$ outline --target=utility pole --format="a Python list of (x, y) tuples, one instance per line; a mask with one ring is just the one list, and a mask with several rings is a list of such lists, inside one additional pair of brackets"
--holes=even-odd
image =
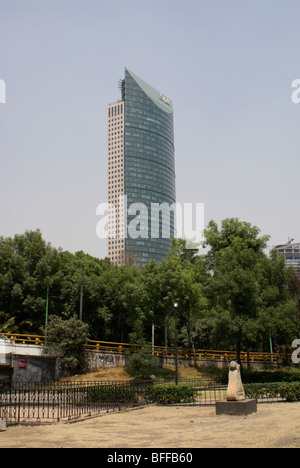
[(49, 280), (48, 283), (47, 288), (46, 305), (46, 309), (45, 326), (45, 347), (47, 344), (47, 334), (48, 318), (49, 301)]
[(175, 358), (175, 384), (178, 385), (179, 376), (178, 361), (178, 352), (177, 333), (177, 313), (178, 303), (176, 302), (173, 304), (175, 313), (174, 312), (175, 318)]
[(80, 308), (79, 317), (80, 321), (82, 321), (83, 313), (83, 288), (84, 270), (84, 266), (82, 263), (82, 271), (81, 282), (80, 299)]
[(155, 346), (154, 337), (155, 330), (154, 327), (154, 323), (152, 323), (152, 355), (154, 355), (154, 344)]
[(271, 358), (271, 362), (273, 362), (273, 351), (272, 342), (271, 331), (269, 328), (269, 336), (270, 350)]

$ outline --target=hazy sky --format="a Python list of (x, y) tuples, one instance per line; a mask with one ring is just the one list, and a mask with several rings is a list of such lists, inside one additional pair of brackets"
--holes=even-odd
[(173, 100), (175, 127), (177, 202), (205, 203), (205, 223), (212, 219), (218, 222), (228, 217), (236, 217), (259, 227), (262, 233), (271, 235), (270, 245), (286, 242), (289, 236), (300, 242), (300, 222), (299, 217), (300, 183), (299, 141), (300, 105), (292, 102), (292, 82), (300, 77), (300, 0), (54, 0), (0, 0), (0, 78), (6, 82), (6, 104), (0, 104), (0, 235), (9, 236), (40, 228), (44, 238), (54, 246), (73, 252), (80, 250), (101, 258), (106, 256), (106, 241), (96, 237), (97, 205), (107, 200), (106, 159), (107, 138), (106, 115), (107, 104), (120, 98), (118, 84), (126, 67)]

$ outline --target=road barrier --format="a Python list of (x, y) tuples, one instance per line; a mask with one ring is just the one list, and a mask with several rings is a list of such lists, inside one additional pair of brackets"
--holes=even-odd
[[(237, 359), (237, 354), (235, 351), (213, 350), (209, 350), (197, 349), (194, 351), (184, 348), (178, 348), (178, 357), (181, 359), (213, 360), (218, 361), (229, 361)], [(135, 344), (110, 342), (91, 340), (89, 340), (85, 346), (87, 350), (106, 352), (108, 353), (131, 354), (139, 350), (142, 346)], [(17, 334), (5, 334), (11, 344), (23, 344), (44, 346), (46, 337), (37, 335)], [(275, 362), (286, 359), (286, 355), (278, 353), (254, 352), (250, 351), (248, 358), (250, 362)], [(173, 347), (154, 346), (146, 346), (147, 350), (158, 357), (175, 357), (175, 351)], [(241, 360), (247, 362), (247, 352), (242, 351), (240, 355)]]

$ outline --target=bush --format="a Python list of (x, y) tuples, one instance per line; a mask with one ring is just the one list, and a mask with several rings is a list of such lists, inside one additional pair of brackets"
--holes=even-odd
[(287, 402), (295, 402), (300, 400), (300, 383), (291, 383), (287, 384), (282, 384), (280, 389), (280, 393), (281, 397), (286, 399)]
[(88, 388), (87, 393), (87, 400), (94, 402), (127, 403), (137, 403), (138, 399), (137, 393), (134, 388), (123, 387), (113, 386), (101, 386), (99, 387), (94, 387)]
[[(242, 378), (242, 382), (245, 384), (250, 383), (264, 383), (287, 382), (300, 382), (300, 371), (252, 371), (242, 370), (241, 374)], [(226, 370), (217, 378), (218, 382), (226, 385), (228, 381), (228, 370)]]
[(152, 355), (149, 347), (141, 347), (136, 353), (129, 355), (128, 361), (131, 373), (135, 378), (149, 380), (152, 370), (157, 364), (157, 357)]
[(300, 373), (296, 371), (257, 371), (251, 372), (243, 371), (242, 374), (242, 381), (245, 383), (260, 383), (283, 382), (291, 382), (300, 381)]
[(251, 384), (247, 384), (244, 386), (247, 399), (248, 398), (257, 398), (255, 399), (264, 398), (280, 398), (284, 399), (288, 402), (293, 402), (300, 401), (300, 382), (283, 383), (282, 383)]
[(152, 387), (151, 394), (151, 398), (153, 402), (164, 405), (180, 403), (191, 403), (195, 401), (195, 397), (194, 396), (195, 390), (193, 387), (184, 385), (157, 385)]
[(248, 384), (244, 385), (246, 397), (251, 399), (268, 398), (270, 399), (277, 398), (281, 397), (281, 386), (284, 384), (278, 383), (269, 383), (263, 384), (257, 383), (259, 384)]

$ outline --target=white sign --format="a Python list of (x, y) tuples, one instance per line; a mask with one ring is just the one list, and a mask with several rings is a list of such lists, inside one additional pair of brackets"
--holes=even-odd
[[(126, 213), (127, 201), (127, 195), (121, 195), (116, 205), (109, 203), (103, 203), (99, 204), (96, 210), (96, 214), (101, 216), (96, 227), (96, 231), (98, 238), (103, 239), (119, 237), (120, 238), (127, 238), (128, 236), (133, 239), (141, 238), (146, 239), (163, 238), (170, 239), (174, 236), (171, 230), (171, 214), (173, 214), (173, 218), (176, 229), (176, 237), (185, 239), (190, 242), (200, 243), (204, 241), (202, 233), (205, 227), (204, 220), (204, 203), (174, 203), (170, 205), (167, 203), (151, 203), (150, 211), (145, 204), (139, 202), (129, 205)], [(134, 217), (127, 226), (127, 212), (130, 217)], [(162, 230), (161, 235), (158, 228), (161, 219)], [(149, 230), (149, 218), (152, 222)]]
[(300, 101), (300, 79), (295, 79), (292, 83), (292, 87), (297, 89), (292, 93), (292, 94), (291, 98), (293, 103), (296, 104), (298, 104)]
[(292, 343), (292, 348), (296, 348), (294, 352), (293, 350), (292, 357), (292, 362), (295, 364), (299, 364), (300, 362), (299, 353), (300, 355), (300, 350), (299, 345), (300, 347), (300, 341), (299, 339), (295, 339)]
[(170, 106), (171, 106), (171, 100), (161, 93), (160, 95), (160, 99), (164, 102)]
[(6, 102), (6, 84), (4, 80), (0, 79), (0, 104), (5, 104)]

